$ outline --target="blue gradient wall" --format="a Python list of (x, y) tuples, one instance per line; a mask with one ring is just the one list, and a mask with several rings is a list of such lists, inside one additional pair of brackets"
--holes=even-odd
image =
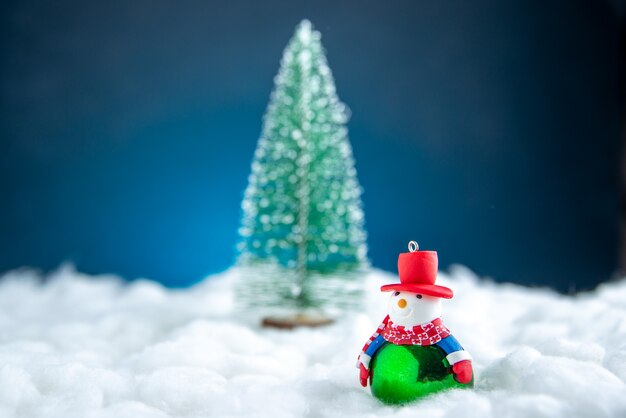
[(394, 271), (397, 255), (411, 238), (419, 240), (423, 248), (438, 249), (443, 267), (457, 261), (495, 279), (554, 286), (562, 290), (589, 287), (610, 277), (617, 265), (620, 113), (624, 100), (620, 42), (623, 20), (619, 2), (414, 2), (221, 2), (61, 2), (42, 3), (16, 2), (3, 6), (1, 39), (0, 190), (0, 271), (27, 265), (49, 270), (67, 259), (88, 273), (115, 272), (129, 278), (150, 277), (172, 286), (193, 283), (209, 273), (227, 269), (234, 259), (241, 198), (280, 56), (297, 22), (308, 17), (321, 32), (341, 99), (351, 108), (350, 135), (363, 188), (371, 258), (375, 266)]

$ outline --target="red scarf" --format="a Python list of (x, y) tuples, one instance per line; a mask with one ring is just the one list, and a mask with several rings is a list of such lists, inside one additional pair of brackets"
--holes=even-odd
[(385, 340), (397, 345), (419, 345), (426, 346), (435, 344), (450, 335), (450, 331), (443, 325), (441, 318), (437, 318), (429, 323), (422, 325), (413, 326), (412, 329), (404, 329), (406, 327), (395, 325), (390, 319), (381, 333)]

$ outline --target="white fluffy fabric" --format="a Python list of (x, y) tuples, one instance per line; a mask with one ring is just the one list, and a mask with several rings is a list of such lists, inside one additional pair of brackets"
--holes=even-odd
[(388, 417), (626, 417), (626, 281), (602, 285), (596, 291), (568, 297), (546, 290), (481, 281), (465, 268), (454, 268), (449, 275), (441, 274), (439, 281), (455, 290), (455, 298), (444, 303), (444, 321), (473, 357), (477, 376), (474, 390), (453, 390), (398, 408), (381, 404), (359, 385), (355, 360), (362, 346), (384, 316), (387, 296), (377, 292), (381, 283), (395, 281), (394, 276), (377, 270), (364, 278), (369, 288), (364, 310), (347, 315), (330, 327), (289, 331), (263, 329), (241, 310), (237, 296), (231, 291), (236, 269), (210, 278), (202, 284), (186, 290), (168, 290), (153, 282), (142, 280), (128, 284), (112, 276), (90, 277), (65, 267), (44, 280), (32, 271), (17, 271), (6, 274), (0, 281), (0, 417), (23, 417), (131, 417)]

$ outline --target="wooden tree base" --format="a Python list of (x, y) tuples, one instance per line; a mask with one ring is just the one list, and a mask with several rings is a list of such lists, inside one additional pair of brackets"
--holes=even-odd
[(288, 329), (293, 329), (299, 327), (317, 327), (332, 324), (334, 320), (326, 317), (318, 316), (314, 316), (303, 314), (294, 315), (282, 317), (267, 317), (262, 320), (262, 326), (267, 328)]

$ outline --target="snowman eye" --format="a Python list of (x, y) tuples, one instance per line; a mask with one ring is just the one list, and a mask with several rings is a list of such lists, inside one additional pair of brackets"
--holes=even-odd
[(416, 295), (417, 299), (422, 299), (422, 295), (418, 294)]
[(401, 293), (397, 291), (396, 291), (394, 294), (394, 296), (397, 296)]

